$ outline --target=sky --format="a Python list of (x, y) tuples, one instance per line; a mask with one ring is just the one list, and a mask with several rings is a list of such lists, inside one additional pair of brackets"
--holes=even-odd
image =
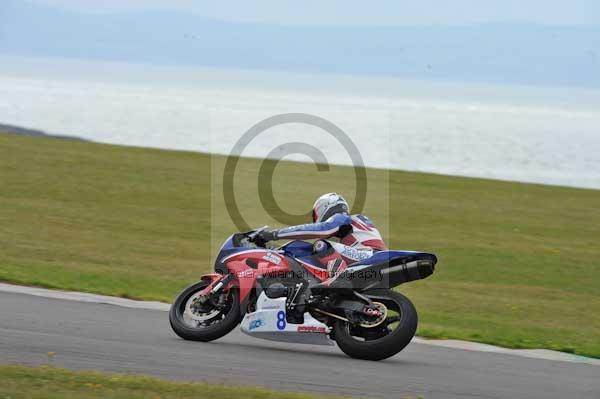
[(225, 1), (153, 0), (0, 0), (0, 53), (15, 56), (60, 58), (222, 68), (272, 70), (315, 74), (319, 73), (510, 84), (600, 87), (600, 1), (582, 0), (384, 0), (368, 2), (364, 0), (231, 0)]
[(241, 0), (219, 1), (173, 0), (32, 0), (37, 3), (58, 6), (75, 11), (95, 13), (108, 13), (128, 11), (159, 10), (171, 10), (188, 11), (210, 18), (227, 21), (291, 25), (362, 26), (405, 25), (463, 25), (494, 22), (516, 21), (520, 22), (553, 25), (600, 25), (600, 1), (594, 0), (398, 0), (367, 1), (363, 0), (306, 0), (301, 2), (296, 0)]

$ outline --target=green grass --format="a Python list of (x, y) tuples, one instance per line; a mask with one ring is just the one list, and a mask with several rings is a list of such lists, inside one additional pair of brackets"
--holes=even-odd
[[(415, 302), (420, 315), (420, 336), (466, 339), (520, 348), (550, 348), (600, 358), (600, 191), (368, 169), (368, 201), (365, 211), (383, 230), (390, 247), (432, 251), (440, 257), (437, 271), (431, 278), (399, 287)], [(17, 283), (168, 301), (183, 287), (211, 269), (211, 257), (228, 234), (236, 230), (226, 215), (220, 189), (220, 173), (225, 158), (194, 153), (133, 148), (61, 140), (0, 135), (0, 279)], [(346, 167), (332, 167), (329, 172), (317, 172), (313, 165), (284, 162), (277, 165), (274, 182), (275, 196), (286, 211), (298, 213), (310, 206), (318, 194), (335, 190), (353, 196), (353, 171)], [(236, 177), (238, 205), (251, 225), (275, 224), (267, 218), (253, 192), (260, 160), (242, 159)]]
[(298, 399), (335, 398), (331, 396), (320, 396), (276, 391), (255, 387), (227, 387), (223, 385), (218, 385), (201, 383), (173, 382), (145, 376), (116, 374), (107, 374), (96, 372), (77, 372), (51, 367), (0, 366), (0, 399), (39, 399), (56, 398), (67, 399), (71, 398), (134, 399), (178, 399), (182, 398), (233, 399), (243, 398), (254, 399)]

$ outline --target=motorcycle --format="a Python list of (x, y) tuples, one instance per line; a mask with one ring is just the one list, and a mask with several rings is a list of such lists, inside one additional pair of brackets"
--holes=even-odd
[(202, 276), (198, 282), (186, 288), (177, 296), (169, 312), (170, 324), (175, 333), (183, 339), (208, 342), (223, 337), (240, 324), (242, 332), (254, 337), (277, 341), (323, 345), (338, 345), (343, 352), (354, 358), (370, 360), (381, 360), (397, 354), (412, 340), (417, 328), (417, 313), (410, 299), (391, 289), (403, 283), (426, 278), (434, 272), (437, 259), (434, 254), (414, 251), (377, 251), (367, 258), (351, 264), (331, 282), (329, 271), (320, 264), (313, 254), (313, 245), (309, 242), (294, 240), (274, 249), (253, 241), (261, 229), (234, 234), (225, 241), (216, 259), (213, 273)]

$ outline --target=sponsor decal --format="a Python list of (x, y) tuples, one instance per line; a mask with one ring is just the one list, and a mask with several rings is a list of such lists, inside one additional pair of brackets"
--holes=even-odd
[(346, 246), (341, 253), (341, 255), (347, 258), (357, 260), (363, 260), (369, 258), (373, 255), (372, 251), (366, 250), (360, 250), (355, 248), (347, 247)]
[(323, 251), (327, 249), (327, 245), (326, 242), (322, 240), (319, 240), (314, 243), (314, 252), (319, 252)]
[(277, 255), (273, 252), (268, 252), (268, 253), (264, 255), (262, 259), (268, 261), (277, 265), (279, 265), (281, 261), (281, 257)]
[(264, 325), (264, 323), (262, 319), (258, 319), (250, 321), (249, 325), (249, 329), (250, 331), (258, 328)]
[(300, 333), (320, 333), (322, 334), (327, 333), (327, 328), (323, 326), (322, 326), (301, 325), (297, 327), (297, 332)]

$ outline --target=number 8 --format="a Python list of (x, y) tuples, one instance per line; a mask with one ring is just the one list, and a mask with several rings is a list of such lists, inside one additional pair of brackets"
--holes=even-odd
[(280, 330), (284, 330), (286, 326), (286, 319), (285, 312), (283, 311), (279, 311), (277, 314), (277, 321), (276, 325), (279, 331)]

